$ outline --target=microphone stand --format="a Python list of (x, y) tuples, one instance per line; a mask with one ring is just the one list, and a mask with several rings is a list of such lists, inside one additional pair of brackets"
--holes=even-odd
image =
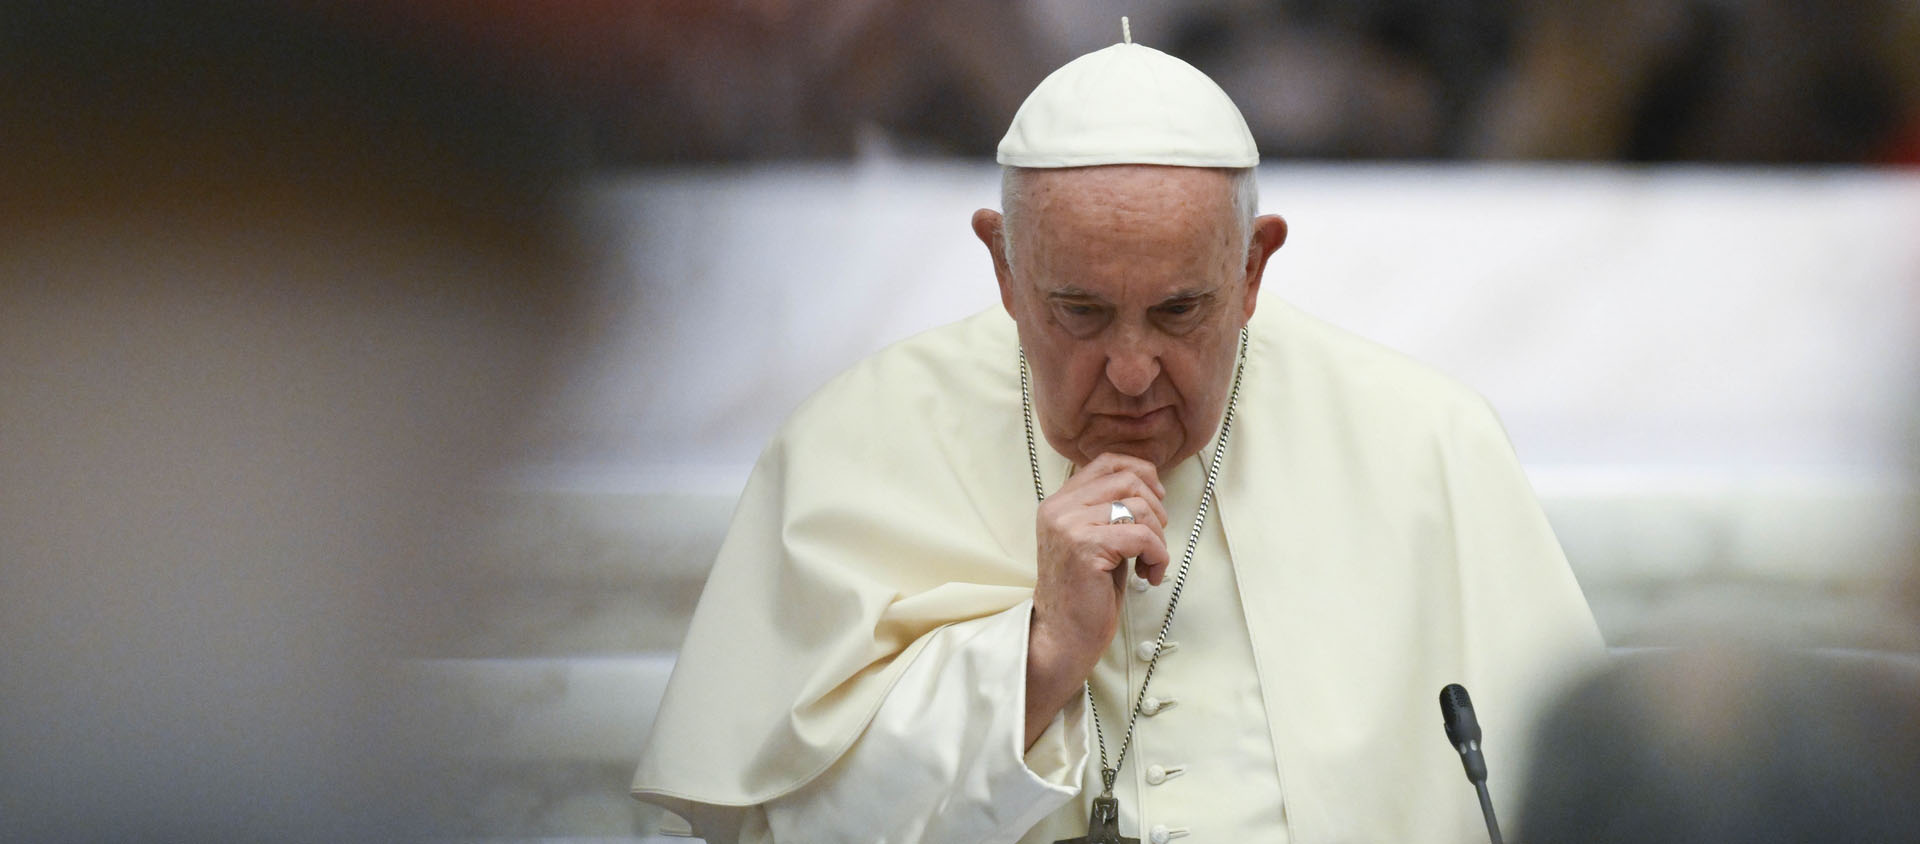
[(1485, 781), (1481, 780), (1474, 783), (1490, 838), (1491, 844), (1503, 844), (1502, 837), (1496, 820), (1495, 813)]

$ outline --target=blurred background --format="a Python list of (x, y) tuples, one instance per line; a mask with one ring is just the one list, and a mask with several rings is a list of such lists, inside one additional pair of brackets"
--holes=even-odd
[(1920, 151), (1920, 23), (1909, 0), (1635, 0), (1623, 3), (1581, 0), (1186, 0), (1131, 7), (1074, 0), (962, 0), (934, 5), (858, 0), (741, 0), (650, 4), (615, 15), (615, 31), (651, 31), (632, 39), (601, 36), (633, 56), (632, 73), (611, 85), (594, 131), (610, 161), (638, 164), (849, 157), (876, 146), (927, 155), (989, 157), (1013, 110), (1041, 76), (1069, 59), (1119, 40), (1118, 15), (1130, 15), (1140, 42), (1183, 57), (1214, 77), (1241, 107), (1268, 159), (1565, 160), (1782, 164), (1913, 162)]
[(757, 450), (793, 406), (837, 371), (883, 345), (996, 303), (989, 267), (966, 219), (998, 198), (992, 148), (1026, 92), (1059, 63), (1116, 41), (1126, 12), (1136, 41), (1180, 55), (1213, 76), (1242, 107), (1262, 149), (1262, 210), (1287, 215), (1293, 236), (1269, 268), (1266, 293), (1433, 364), (1486, 394), (1502, 415), (1612, 646), (1626, 654), (1714, 635), (1913, 665), (1916, 391), (1920, 381), (1920, 20), (1916, 0), (1437, 0), (1157, 2), (1145, 10), (1066, 0), (730, 0), (122, 2), (9, 0), (0, 14), (0, 840), (652, 840), (662, 819), (624, 792), (707, 566)]

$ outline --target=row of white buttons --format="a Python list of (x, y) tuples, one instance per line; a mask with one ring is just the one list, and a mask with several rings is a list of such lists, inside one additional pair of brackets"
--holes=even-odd
[[(1140, 662), (1152, 661), (1156, 655), (1170, 653), (1178, 647), (1178, 642), (1170, 641), (1161, 644), (1149, 640), (1138, 642), (1135, 653)], [(1185, 766), (1164, 766), (1155, 764), (1148, 766), (1145, 771), (1145, 778), (1148, 785), (1157, 786), (1185, 772)], [(1175, 828), (1160, 824), (1150, 828), (1148, 838), (1151, 844), (1167, 844), (1174, 839), (1187, 836), (1190, 831), (1186, 828)], [(1160, 697), (1148, 695), (1142, 699), (1140, 713), (1151, 717), (1176, 704), (1176, 699), (1170, 696)], [(1135, 575), (1129, 575), (1129, 585), (1134, 592), (1145, 592), (1152, 586), (1148, 581)]]

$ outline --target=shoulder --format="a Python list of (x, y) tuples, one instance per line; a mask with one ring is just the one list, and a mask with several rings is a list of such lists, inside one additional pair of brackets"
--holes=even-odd
[[(905, 339), (860, 361), (833, 378), (800, 405), (779, 430), (762, 455), (755, 473), (782, 490), (789, 516), (810, 508), (845, 513), (886, 511), (920, 517), (977, 499), (990, 502), (967, 506), (995, 519), (1021, 520), (1009, 509), (1024, 501), (1031, 508), (1031, 489), (1022, 482), (1026, 466), (1019, 387), (1017, 334), (1011, 319), (997, 308)], [(872, 490), (890, 490), (892, 494), (876, 499)], [(804, 505), (791, 494), (804, 492)]]
[(940, 427), (940, 422), (966, 410), (965, 416), (976, 416), (980, 408), (1018, 401), (1017, 340), (1014, 325), (1002, 310), (995, 308), (903, 339), (851, 365), (802, 402), (781, 428), (780, 439), (854, 436), (871, 444), (875, 435), (888, 436), (904, 428), (923, 431)]
[(1328, 423), (1377, 432), (1430, 433), (1466, 426), (1498, 428), (1497, 418), (1483, 396), (1458, 380), (1402, 353), (1325, 322), (1283, 302), (1264, 303), (1252, 322), (1251, 342), (1259, 387), (1287, 402), (1289, 413), (1310, 412), (1330, 417)]
[(833, 380), (815, 397), (825, 400), (864, 389), (883, 388), (894, 396), (951, 395), (966, 399), (972, 391), (1000, 388), (1016, 368), (1018, 343), (1014, 324), (1004, 311), (996, 307), (948, 324), (930, 329), (893, 344), (861, 360)]

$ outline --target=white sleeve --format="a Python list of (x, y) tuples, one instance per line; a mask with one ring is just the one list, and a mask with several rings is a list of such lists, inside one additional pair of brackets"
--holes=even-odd
[(1004, 612), (940, 629), (907, 667), (860, 738), (829, 770), (799, 789), (763, 805), (769, 833), (774, 841), (860, 841), (968, 844), (1014, 841), (1079, 793), (1089, 745), (1082, 697), (1061, 711), (1032, 747), (1023, 754), (1026, 656), (1031, 600)]

